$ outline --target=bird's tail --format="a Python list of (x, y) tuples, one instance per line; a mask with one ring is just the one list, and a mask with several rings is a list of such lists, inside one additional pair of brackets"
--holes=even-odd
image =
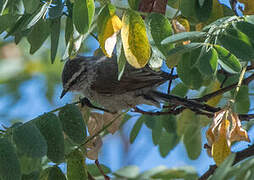
[(197, 109), (204, 110), (210, 112), (215, 112), (219, 111), (219, 109), (208, 105), (207, 104), (203, 104), (200, 102), (196, 101), (192, 99), (188, 99), (184, 98), (169, 94), (167, 94), (157, 91), (151, 91), (149, 95), (155, 99), (158, 99), (171, 104), (179, 105), (184, 106), (191, 109)]

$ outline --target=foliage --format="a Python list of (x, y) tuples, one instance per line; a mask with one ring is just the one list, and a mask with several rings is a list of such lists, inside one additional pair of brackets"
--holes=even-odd
[[(245, 16), (237, 16), (235, 5), (228, 9), (214, 0), (168, 0), (164, 8), (154, 6), (148, 11), (149, 3), (143, 0), (130, 0), (120, 7), (115, 3), (108, 0), (48, 0), (44, 1), (36, 0), (2, 0), (0, 4), (0, 32), (5, 39), (1, 46), (1, 61), (11, 65), (10, 59), (16, 59), (15, 66), (23, 64), (9, 76), (0, 78), (1, 83), (10, 82), (2, 96), (9, 94), (15, 95), (16, 102), (20, 96), (17, 86), (38, 72), (44, 74), (47, 80), (47, 96), (53, 102), (54, 87), (61, 81), (57, 78), (62, 68), (58, 55), (64, 43), (66, 44), (62, 59), (73, 58), (78, 54), (85, 51), (84, 44), (90, 36), (95, 37), (100, 45), (103, 54), (109, 57), (116, 51), (119, 72), (118, 79), (120, 80), (127, 62), (135, 68), (142, 68), (147, 65), (156, 70), (160, 69), (164, 60), (177, 79), (169, 83), (169, 91), (173, 87), (170, 93), (179, 97), (190, 96), (194, 99), (188, 99), (178, 104), (167, 104), (161, 111), (147, 112), (135, 107), (134, 111), (141, 113), (132, 128), (129, 137), (130, 143), (134, 143), (137, 139), (143, 126), (151, 130), (151, 140), (158, 149), (162, 157), (165, 157), (182, 141), (188, 154), (189, 159), (194, 160), (199, 157), (202, 149), (202, 141), (201, 130), (211, 122), (210, 118), (214, 115), (213, 125), (207, 130), (208, 148), (218, 167), (211, 179), (236, 178), (253, 179), (254, 175), (253, 167), (254, 163), (252, 158), (235, 165), (235, 155), (231, 151), (231, 141), (249, 140), (247, 133), (241, 126), (241, 118), (251, 119), (250, 110), (250, 94), (252, 90), (249, 84), (254, 78), (252, 74), (254, 54), (254, 37), (253, 33), (254, 25), (253, 4), (251, 0), (243, 1), (247, 7), (243, 12)], [(138, 166), (127, 166), (113, 172), (106, 166), (97, 164), (86, 164), (85, 159), (98, 159), (98, 154), (102, 144), (102, 137), (110, 133), (114, 133), (132, 117), (124, 111), (122, 114), (96, 113), (87, 108), (77, 106), (80, 101), (53, 110), (24, 123), (15, 123), (0, 131), (0, 179), (67, 179), (106, 178), (108, 174), (114, 179), (198, 179), (198, 173), (191, 167), (167, 168), (162, 166), (140, 173)], [(14, 41), (27, 49), (27, 42), (30, 46), (30, 54), (41, 53), (46, 59), (45, 52), (41, 48), (50, 36), (50, 60), (53, 65), (43, 61), (25, 61), (21, 63), (20, 52), (13, 48), (8, 41)], [(6, 46), (17, 56), (12, 57), (5, 54)], [(68, 164), (66, 176), (59, 165), (63, 163)], [(166, 11), (166, 6), (170, 6), (172, 12)]]

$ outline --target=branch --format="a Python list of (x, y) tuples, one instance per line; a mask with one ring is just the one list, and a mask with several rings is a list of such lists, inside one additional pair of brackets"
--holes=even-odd
[[(214, 97), (224, 93), (233, 89), (236, 88), (238, 83), (234, 83), (234, 84), (228, 86), (220, 89), (216, 91), (209, 94), (202, 96), (204, 97), (198, 98), (195, 99), (196, 101), (205, 102)], [(254, 74), (251, 75), (243, 80), (242, 84), (244, 85), (248, 85), (253, 79), (254, 81)]]
[[(233, 164), (234, 165), (243, 160), (249, 157), (254, 155), (254, 144), (249, 147), (241, 151), (237, 152), (236, 151), (236, 156), (234, 161)], [(209, 168), (198, 180), (207, 180), (213, 173), (214, 175), (214, 173), (217, 168), (217, 166), (215, 165), (211, 165)]]

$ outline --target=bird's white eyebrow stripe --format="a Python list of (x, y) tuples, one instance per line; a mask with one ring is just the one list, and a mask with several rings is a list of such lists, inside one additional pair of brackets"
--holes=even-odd
[(65, 85), (66, 87), (71, 88), (69, 87), (72, 82), (76, 80), (75, 79), (79, 76), (80, 76), (80, 74), (84, 71), (85, 67), (85, 65), (84, 67), (82, 62), (82, 65), (79, 71), (75, 72), (71, 78)]

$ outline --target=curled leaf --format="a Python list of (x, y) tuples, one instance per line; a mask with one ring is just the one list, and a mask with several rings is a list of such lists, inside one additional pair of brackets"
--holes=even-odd
[(228, 108), (223, 109), (220, 111), (215, 113), (212, 125), (210, 127), (206, 133), (207, 141), (208, 139), (208, 144), (211, 148), (210, 150), (208, 147), (208, 154), (212, 156), (218, 166), (219, 165), (231, 154), (231, 143), (235, 141), (239, 141), (243, 140), (249, 142), (250, 142), (247, 132), (241, 127), (241, 123), (236, 113), (232, 112), (231, 108), (226, 107)]

